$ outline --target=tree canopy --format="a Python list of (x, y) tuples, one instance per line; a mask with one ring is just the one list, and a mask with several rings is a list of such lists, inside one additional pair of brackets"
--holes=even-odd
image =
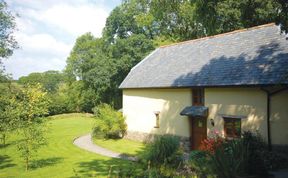
[(13, 31), (14, 32), (16, 27), (15, 18), (11, 12), (11, 11), (8, 10), (6, 1), (0, 0), (0, 61), (2, 57), (3, 58), (6, 58), (12, 55), (13, 54), (13, 50), (17, 48), (18, 46), (16, 41), (13, 35)]
[[(185, 0), (179, 1), (139, 0), (124, 0), (120, 5), (113, 9), (106, 21), (101, 38), (96, 38), (90, 33), (82, 34), (77, 40), (67, 60), (67, 65), (65, 71), (77, 85), (71, 85), (81, 90), (77, 95), (82, 104), (80, 108), (91, 112), (92, 107), (101, 103), (108, 103), (117, 108), (121, 108), (121, 92), (118, 87), (130, 70), (150, 52), (160, 45), (212, 35), (273, 22), (280, 24), (283, 31), (287, 32), (287, 2), (282, 0), (257, 0), (253, 1), (249, 0), (242, 0), (238, 1), (228, 0)], [(74, 92), (78, 89), (74, 88)]]
[(57, 89), (61, 82), (64, 82), (66, 79), (66, 75), (58, 71), (54, 71), (50, 70), (42, 73), (31, 73), (27, 76), (20, 77), (18, 81), (19, 83), (24, 85), (29, 84), (36, 84), (38, 83), (42, 85), (47, 92), (56, 92)]

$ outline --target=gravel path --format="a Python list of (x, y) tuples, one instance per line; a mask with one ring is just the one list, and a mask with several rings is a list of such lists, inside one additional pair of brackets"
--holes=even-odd
[(95, 153), (105, 156), (114, 158), (118, 158), (132, 161), (136, 161), (138, 160), (137, 157), (133, 157), (125, 155), (126, 154), (117, 153), (99, 146), (94, 144), (92, 140), (91, 134), (89, 134), (76, 138), (73, 143), (73, 144), (85, 150)]

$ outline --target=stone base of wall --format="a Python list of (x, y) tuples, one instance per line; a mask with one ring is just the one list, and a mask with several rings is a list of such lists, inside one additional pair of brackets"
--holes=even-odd
[(288, 145), (282, 145), (276, 144), (272, 144), (272, 150), (279, 153), (284, 154), (288, 156)]
[[(133, 131), (127, 131), (127, 133), (124, 138), (128, 139), (142, 142), (147, 143), (151, 142), (154, 138), (154, 137), (159, 135), (155, 134), (150, 134), (141, 132)], [(172, 135), (179, 138), (180, 140), (180, 146), (183, 148), (184, 152), (190, 153), (189, 152), (191, 151), (190, 147), (191, 149), (190, 141), (188, 137), (187, 137)]]
[(141, 132), (131, 131), (127, 131), (127, 133), (124, 137), (124, 138), (137, 141), (141, 142), (145, 142), (148, 140), (146, 139), (152, 137), (152, 134), (145, 133)]

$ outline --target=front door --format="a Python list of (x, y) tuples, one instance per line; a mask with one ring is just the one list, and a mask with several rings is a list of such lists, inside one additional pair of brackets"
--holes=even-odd
[(207, 119), (205, 118), (189, 118), (190, 122), (190, 129), (191, 149), (194, 150), (198, 150), (200, 146), (202, 141), (207, 138)]

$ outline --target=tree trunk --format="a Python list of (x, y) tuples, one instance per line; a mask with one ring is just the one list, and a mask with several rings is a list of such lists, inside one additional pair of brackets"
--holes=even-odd
[(25, 161), (26, 167), (26, 171), (28, 171), (29, 167), (29, 158), (27, 157)]
[(6, 134), (2, 134), (2, 140), (4, 146), (6, 143)]

